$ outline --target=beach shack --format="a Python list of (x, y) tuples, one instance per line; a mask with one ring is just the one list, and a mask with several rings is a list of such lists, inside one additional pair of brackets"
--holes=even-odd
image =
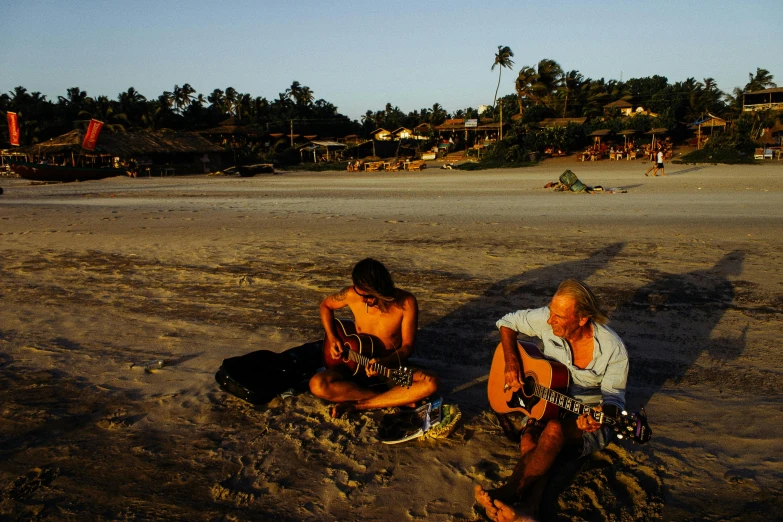
[(312, 159), (315, 164), (321, 161), (338, 161), (342, 159), (342, 152), (348, 145), (335, 141), (311, 141), (299, 147), (301, 162), (305, 161), (304, 153), (312, 153)]
[(410, 129), (404, 127), (400, 127), (390, 132), (391, 140), (395, 140), (412, 139), (413, 137), (413, 131)]
[(413, 138), (420, 140), (427, 140), (431, 138), (433, 133), (433, 126), (429, 123), (422, 123), (413, 128)]
[(196, 133), (167, 131), (113, 132), (109, 129), (102, 129), (94, 151), (87, 151), (82, 148), (85, 133), (81, 130), (74, 130), (44, 142), (19, 149), (18, 153), (25, 153), (29, 160), (37, 161), (44, 160), (53, 165), (71, 165), (79, 163), (96, 166), (123, 166), (142, 175), (162, 175), (203, 173), (221, 169), (224, 162), (225, 149), (213, 143)]
[(218, 126), (206, 129), (195, 131), (211, 141), (233, 149), (244, 147), (249, 143), (258, 142), (263, 138), (264, 133), (255, 127), (244, 124), (237, 119), (232, 117), (221, 122)]
[(778, 111), (783, 110), (783, 88), (776, 87), (747, 93), (743, 94), (743, 111), (748, 112), (764, 111), (769, 110), (774, 110)]
[[(727, 124), (727, 121), (708, 112), (707, 115), (701, 117), (687, 127), (696, 132), (696, 144), (698, 150), (712, 137), (713, 132), (716, 127), (722, 130), (726, 128)], [(709, 129), (709, 136), (705, 136), (705, 132)]]
[(631, 116), (633, 113), (633, 105), (627, 101), (621, 99), (604, 105), (604, 113), (608, 115), (613, 109), (619, 110), (620, 114), (627, 117)]
[(375, 140), (380, 141), (389, 141), (393, 138), (391, 132), (383, 128), (378, 128), (371, 132), (370, 133), (370, 137)]

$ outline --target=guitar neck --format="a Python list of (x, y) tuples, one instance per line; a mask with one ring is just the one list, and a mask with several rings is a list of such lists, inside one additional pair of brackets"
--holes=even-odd
[(379, 363), (370, 364), (370, 359), (367, 357), (354, 351), (348, 351), (348, 355), (349, 359), (355, 362), (361, 366), (368, 367), (376, 371), (383, 376), (389, 378), (391, 377), (391, 370), (384, 366)]
[(578, 415), (588, 413), (599, 422), (604, 422), (604, 417), (601, 412), (595, 411), (590, 407), (570, 397), (545, 386), (536, 383), (534, 393), (534, 395), (561, 408)]

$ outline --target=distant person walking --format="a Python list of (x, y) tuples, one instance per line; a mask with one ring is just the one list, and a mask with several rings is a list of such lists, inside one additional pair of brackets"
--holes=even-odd
[(651, 170), (653, 176), (657, 176), (660, 169), (661, 176), (665, 176), (664, 165), (664, 155), (663, 150), (659, 149), (651, 167), (645, 172), (645, 176), (648, 176)]

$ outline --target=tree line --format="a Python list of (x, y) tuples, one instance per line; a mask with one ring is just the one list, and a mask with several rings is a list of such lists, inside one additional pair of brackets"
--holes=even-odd
[[(77, 87), (70, 88), (55, 100), (21, 86), (0, 95), (0, 112), (16, 112), (19, 117), (22, 145), (44, 141), (84, 125), (91, 118), (100, 119), (110, 130), (124, 131), (172, 129), (178, 131), (190, 131), (211, 128), (232, 117), (235, 123), (247, 125), (261, 133), (289, 133), (293, 123), (295, 133), (334, 137), (356, 134), (367, 136), (377, 128), (414, 127), (422, 123), (437, 125), (449, 118), (479, 117), (476, 108), (460, 109), (450, 113), (440, 103), (405, 113), (390, 102), (381, 110), (367, 110), (358, 122), (340, 113), (335, 105), (323, 99), (317, 99), (312, 89), (295, 81), (274, 99), (238, 92), (235, 88), (217, 89), (206, 95), (199, 93), (187, 82), (148, 100), (132, 86), (112, 99), (105, 95), (93, 96)], [(501, 103), (505, 122), (513, 119), (518, 131), (547, 117), (588, 117), (603, 125), (620, 127), (619, 110), (605, 112), (605, 104), (621, 99), (658, 114), (654, 118), (640, 119), (634, 123), (642, 127), (658, 126), (670, 128), (678, 124), (689, 123), (708, 113), (728, 119), (738, 119), (742, 114), (742, 97), (744, 93), (777, 86), (770, 71), (760, 68), (749, 74), (749, 83), (728, 93), (721, 90), (713, 78), (705, 78), (701, 81), (691, 78), (671, 84), (665, 76), (656, 75), (624, 81), (586, 78), (577, 70), (565, 70), (553, 59), (542, 59), (537, 64), (521, 66), (514, 81), (514, 93), (497, 98), (503, 69), (513, 69), (513, 52), (506, 46), (499, 46), (491, 69), (499, 68), (494, 105), (481, 116), (499, 119)], [(1, 125), (4, 141), (8, 143), (8, 129)]]

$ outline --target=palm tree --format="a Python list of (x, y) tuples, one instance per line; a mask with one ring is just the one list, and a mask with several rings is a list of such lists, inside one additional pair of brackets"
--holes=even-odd
[(553, 96), (561, 86), (563, 81), (563, 71), (560, 65), (556, 61), (549, 59), (543, 59), (539, 61), (537, 68), (537, 78), (535, 88), (540, 99), (543, 100), (545, 105), (554, 109), (554, 101)]
[(494, 63), (491, 68), (492, 71), (497, 66), (499, 66), (499, 77), (493, 102), (493, 107), (497, 101), (497, 95), (501, 79), (502, 70), (504, 67), (511, 69), (514, 63), (511, 59), (514, 55), (512, 50), (507, 46), (498, 46), (498, 51), (495, 55)]
[(24, 103), (30, 98), (30, 94), (28, 93), (27, 89), (21, 86), (18, 86), (8, 93), (12, 95), (11, 101), (17, 108)]
[(227, 87), (224, 100), (225, 104), (224, 110), (230, 114), (234, 113), (236, 106), (238, 100), (239, 94), (233, 87)]
[(535, 69), (529, 66), (524, 66), (519, 72), (516, 80), (515, 81), (515, 89), (517, 93), (519, 102), (520, 114), (524, 113), (523, 99), (530, 99), (534, 104), (538, 104), (540, 101), (534, 91), (533, 87), (537, 81), (538, 75)]
[(308, 106), (312, 105), (314, 98), (314, 93), (310, 88), (306, 86), (302, 86), (299, 92), (297, 100), (297, 104)]
[(704, 81), (703, 88), (700, 93), (697, 100), (697, 108), (703, 111), (716, 113), (721, 111), (725, 107), (722, 101), (724, 94), (717, 86), (717, 84), (713, 78), (705, 78)]
[(186, 107), (189, 106), (192, 100), (195, 89), (192, 88), (189, 83), (185, 83), (182, 87), (175, 85), (173, 93), (173, 103), (177, 111), (181, 114)]
[(118, 96), (119, 112), (125, 115), (131, 126), (137, 125), (141, 125), (141, 118), (146, 109), (146, 98), (137, 91), (131, 86), (126, 92), (121, 92)]
[(569, 96), (573, 93), (577, 93), (581, 88), (584, 82), (584, 76), (576, 70), (571, 70), (563, 75), (562, 82), (562, 92), (564, 97), (563, 108), (563, 116), (565, 118), (569, 103)]
[(429, 115), (429, 122), (433, 125), (438, 125), (443, 123), (447, 117), (447, 113), (439, 103), (435, 103)]
[(768, 88), (774, 88), (778, 86), (773, 81), (773, 75), (768, 70), (761, 68), (757, 68), (755, 76), (751, 73), (749, 73), (749, 82), (745, 87), (744, 92), (750, 92), (767, 89)]
[(164, 91), (158, 98), (158, 101), (161, 105), (160, 109), (166, 110), (170, 110), (174, 103), (174, 96), (172, 92), (168, 91)]
[(212, 93), (206, 97), (210, 104), (209, 109), (214, 112), (220, 114), (222, 118), (226, 114), (225, 105), (225, 93), (220, 89), (214, 89)]
[(241, 120), (243, 116), (247, 116), (250, 112), (253, 99), (250, 94), (240, 94), (238, 97), (236, 106), (237, 108), (237, 117)]
[(724, 99), (727, 110), (730, 115), (736, 117), (743, 112), (743, 98), (744, 92), (740, 87), (735, 87), (732, 92), (732, 94), (725, 94)]
[(297, 81), (293, 81), (290, 88), (286, 89), (285, 93), (286, 97), (296, 103), (300, 103), (302, 85)]

